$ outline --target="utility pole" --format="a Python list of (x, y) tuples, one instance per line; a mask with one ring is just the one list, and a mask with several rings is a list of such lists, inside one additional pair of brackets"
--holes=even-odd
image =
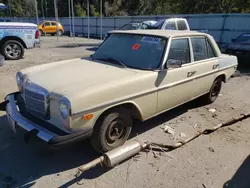
[(57, 2), (58, 1), (54, 0), (54, 8), (55, 12), (56, 24), (57, 40), (58, 41), (59, 40), (58, 33), (58, 15), (57, 6)]
[(72, 16), (72, 25), (73, 29), (72, 27), (73, 31), (73, 40), (75, 40), (75, 23), (74, 20), (75, 22), (74, 18), (75, 20), (74, 12), (74, 2), (73, 1), (75, 0), (71, 0)]
[(36, 16), (37, 22), (37, 26), (39, 26), (39, 22), (38, 11), (38, 6), (37, 8), (38, 5), (37, 0), (33, 0), (35, 1), (35, 6)]
[(69, 20), (70, 34), (70, 38), (72, 34), (71, 21), (71, 0), (68, 0), (68, 4), (69, 16)]
[(11, 0), (8, 0), (8, 7), (10, 16), (12, 19), (12, 15), (11, 4)]
[(41, 0), (41, 5), (43, 18), (43, 21), (45, 21), (44, 12), (44, 4), (43, 0)]
[(88, 41), (90, 37), (89, 31), (90, 33), (89, 26), (89, 0), (87, 0), (87, 7), (88, 21)]
[(45, 17), (48, 17), (47, 10), (47, 0), (45, 0), (45, 15), (46, 13)]
[(102, 41), (102, 0), (100, 0), (100, 36), (101, 34), (100, 38)]

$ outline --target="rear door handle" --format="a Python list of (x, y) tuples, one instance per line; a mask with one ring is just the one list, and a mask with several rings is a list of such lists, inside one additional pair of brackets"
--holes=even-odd
[(197, 71), (190, 71), (189, 73), (188, 71), (187, 77), (189, 77), (193, 76), (196, 72)]
[(213, 69), (215, 69), (219, 67), (219, 64), (215, 64), (214, 66), (213, 64)]

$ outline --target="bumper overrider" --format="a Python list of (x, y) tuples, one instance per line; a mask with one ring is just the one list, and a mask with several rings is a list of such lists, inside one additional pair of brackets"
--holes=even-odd
[(18, 101), (17, 100), (17, 96), (21, 94), (18, 92), (16, 93), (10, 94), (6, 96), (5, 101), (1, 102), (0, 105), (0, 111), (6, 111), (7, 119), (8, 119), (9, 125), (14, 132), (16, 132), (16, 127), (20, 127), (27, 131), (25, 138), (35, 135), (36, 136), (49, 144), (56, 145), (66, 144), (72, 142), (85, 139), (91, 136), (92, 132), (80, 131), (72, 133), (67, 133), (53, 125), (49, 123), (39, 119), (31, 116), (28, 118), (21, 114), (17, 106)]

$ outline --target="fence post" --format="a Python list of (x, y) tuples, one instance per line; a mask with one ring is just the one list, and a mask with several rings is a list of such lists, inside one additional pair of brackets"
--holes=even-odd
[(82, 34), (84, 38), (84, 19), (85, 18), (81, 17), (82, 29)]
[(98, 20), (96, 16), (96, 37), (98, 37)]
[(116, 15), (114, 18), (114, 31), (116, 28)]
[(221, 29), (221, 33), (219, 41), (219, 43), (222, 43), (222, 39), (224, 32), (226, 20), (228, 16), (226, 13), (224, 16), (223, 14), (224, 20), (223, 18), (223, 23)]

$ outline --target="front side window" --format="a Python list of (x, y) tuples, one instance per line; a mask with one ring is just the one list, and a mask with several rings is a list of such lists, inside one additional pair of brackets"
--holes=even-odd
[(190, 52), (189, 43), (188, 39), (184, 38), (186, 39), (173, 39), (171, 42), (171, 44), (168, 57), (168, 61), (171, 60), (178, 60), (182, 62), (182, 64), (185, 64), (190, 63)]
[(113, 33), (108, 37), (93, 55), (93, 59), (102, 59), (111, 60), (110, 62), (111, 64), (113, 59), (122, 63), (126, 66), (132, 68), (147, 70), (154, 70), (160, 68), (161, 60), (163, 56), (166, 43), (167, 43), (167, 39), (161, 37), (155, 36), (142, 35), (134, 34), (123, 34)]
[(58, 25), (54, 22), (51, 22), (52, 27), (53, 26), (54, 26)]

